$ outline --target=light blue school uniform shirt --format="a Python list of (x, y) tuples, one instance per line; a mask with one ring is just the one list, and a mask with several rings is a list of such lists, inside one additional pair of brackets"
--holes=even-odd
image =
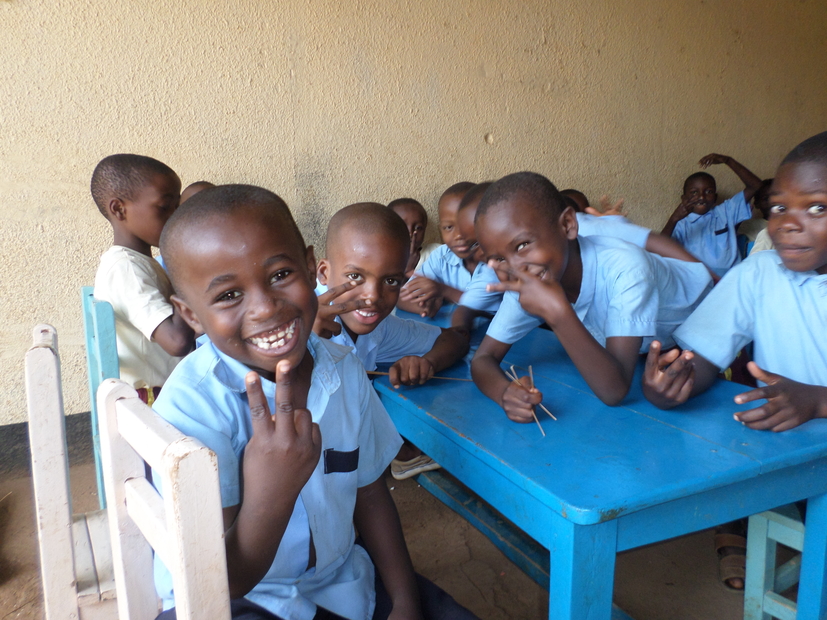
[(472, 273), (468, 271), (464, 265), (463, 260), (453, 253), (447, 245), (443, 244), (433, 251), (414, 277), (421, 275), (427, 278), (463, 291), (466, 289), (472, 278)]
[(738, 251), (736, 227), (740, 222), (751, 218), (752, 212), (744, 197), (744, 192), (740, 192), (703, 215), (691, 213), (675, 225), (672, 235), (679, 242), (692, 254), (718, 275), (723, 276), (728, 270), (741, 261), (740, 255)]
[(746, 344), (753, 342), (754, 361), (763, 369), (802, 383), (827, 386), (827, 275), (821, 275), (814, 271), (796, 272), (786, 268), (774, 249), (752, 255), (725, 275), (699, 307), (673, 335), (682, 348), (694, 351), (721, 369), (727, 368)]
[[(649, 229), (633, 224), (623, 216), (616, 215), (608, 216), (595, 216), (583, 213), (576, 213), (578, 224), (578, 235), (583, 236), (603, 235), (620, 239), (644, 249), (650, 233)], [(503, 294), (498, 292), (488, 292), (486, 288), (488, 284), (497, 283), (498, 279), (495, 271), (486, 265), (481, 263), (475, 271), (458, 304), (483, 312), (496, 313), (502, 301)]]
[[(352, 349), (367, 371), (375, 370), (378, 364), (392, 364), (403, 357), (412, 355), (421, 357), (430, 351), (441, 332), (441, 328), (435, 325), (398, 317), (391, 314), (379, 323), (374, 330), (367, 334), (359, 335), (355, 343), (343, 325), (340, 334), (332, 337), (330, 341)], [(326, 285), (317, 283), (316, 294), (321, 295), (329, 290)], [(335, 321), (342, 325), (341, 317), (336, 315)]]
[[(621, 240), (609, 237), (578, 237), (583, 270), (580, 292), (573, 306), (578, 317), (593, 337), (604, 347), (608, 337), (643, 337), (641, 352), (645, 352), (652, 340), (656, 338), (668, 346), (672, 344), (671, 334), (690, 314), (711, 288), (711, 278), (706, 268), (700, 263), (694, 263), (658, 256)], [(507, 291), (500, 308), (491, 323), (487, 335), (505, 344), (512, 344), (542, 323), (542, 319), (529, 314), (520, 306), (518, 293)]]
[[(265, 577), (245, 597), (286, 620), (313, 620), (318, 605), (348, 618), (371, 619), (375, 605), (374, 568), (364, 548), (354, 544), (353, 514), (357, 489), (378, 480), (401, 446), (401, 440), (360, 364), (351, 351), (312, 334), (306, 346), (315, 361), (306, 405), (322, 434), (322, 457), (299, 496), (275, 558)], [(244, 379), (250, 368), (220, 352), (210, 341), (186, 357), (176, 368), (153, 406), (156, 411), (184, 434), (195, 437), (217, 454), (223, 508), (241, 503), (240, 471), (243, 451), (253, 434)], [(166, 609), (174, 605), (171, 576), (156, 555), (155, 564), (155, 585)], [(262, 386), (272, 413), (275, 409), (275, 383), (262, 378)], [(311, 531), (316, 553), (316, 566), (307, 571)]]

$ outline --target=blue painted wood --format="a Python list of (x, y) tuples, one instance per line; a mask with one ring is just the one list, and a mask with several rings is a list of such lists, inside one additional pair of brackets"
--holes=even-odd
[[(544, 402), (560, 419), (540, 418), (547, 436), (543, 439), (536, 426), (510, 423), (500, 408), (468, 383), (432, 382), (420, 387), (394, 390), (384, 378), (374, 382), (398, 429), (474, 492), (549, 550), (568, 535), (571, 549), (567, 571), (583, 571), (576, 550), (581, 544), (613, 565), (615, 551), (705, 528), (742, 516), (827, 492), (827, 427), (819, 421), (810, 422), (794, 432), (774, 433), (751, 431), (732, 419), (732, 398), (744, 388), (723, 381), (676, 411), (662, 412), (641, 398), (637, 383), (621, 407), (606, 407), (593, 395), (550, 331), (537, 330), (510, 350), (505, 362), (525, 368), (532, 363), (536, 382), (544, 395)], [(578, 607), (570, 593), (582, 587), (582, 578), (571, 574), (565, 588), (569, 595), (550, 617), (609, 618), (612, 583), (600, 570), (592, 584), (596, 591), (591, 608)], [(825, 536), (817, 532), (814, 537), (823, 548), (808, 565), (805, 557), (801, 572), (814, 582), (813, 612), (799, 612), (799, 618), (817, 618), (823, 605)], [(827, 507), (819, 508), (807, 518), (821, 521), (827, 531)], [(586, 535), (590, 528), (601, 529), (604, 523), (612, 523), (613, 534)], [(459, 365), (445, 372), (454, 376), (469, 376), (469, 367)]]
[(827, 615), (827, 577), (824, 570), (827, 565), (827, 494), (822, 494), (814, 497), (810, 497), (807, 503), (806, 525), (797, 604), (797, 620), (824, 619)]
[(90, 412), (99, 503), (102, 509), (106, 507), (106, 501), (103, 482), (100, 447), (98, 416), (96, 397), (97, 389), (101, 382), (108, 378), (119, 378), (119, 367), (115, 331), (115, 318), (111, 304), (94, 298), (94, 288), (86, 286), (81, 288), (81, 293), (90, 397)]

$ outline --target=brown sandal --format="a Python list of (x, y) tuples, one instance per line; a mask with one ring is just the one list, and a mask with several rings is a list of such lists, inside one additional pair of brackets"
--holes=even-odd
[[(718, 555), (718, 569), (720, 581), (728, 590), (742, 592), (744, 588), (746, 559), (746, 537), (737, 534), (725, 533), (715, 534), (714, 540), (715, 548)], [(742, 587), (736, 587), (731, 584), (731, 580), (740, 580)]]

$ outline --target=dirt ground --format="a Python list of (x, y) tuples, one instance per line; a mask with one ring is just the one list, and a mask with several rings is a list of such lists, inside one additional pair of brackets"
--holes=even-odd
[[(388, 476), (388, 483), (399, 510), (415, 568), (451, 594), (483, 620), (530, 620), (547, 618), (548, 594), (509, 561), (479, 532), (429, 494), (413, 480), (398, 482)], [(732, 620), (742, 618), (743, 596), (726, 590), (717, 583), (716, 564), (711, 532), (707, 531), (625, 553), (617, 557), (615, 603), (637, 620)], [(37, 538), (31, 483), (26, 463), (25, 432), (13, 427), (0, 427), (0, 620), (40, 620), (44, 617), (40, 584)], [(93, 468), (84, 436), (88, 428), (76, 424), (68, 430), (73, 451), (70, 456), (74, 511), (81, 512), (98, 508)]]

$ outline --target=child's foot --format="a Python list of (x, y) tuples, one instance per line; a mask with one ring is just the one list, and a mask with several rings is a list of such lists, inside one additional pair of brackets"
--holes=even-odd
[(746, 546), (746, 539), (743, 525), (739, 521), (719, 526), (716, 530), (714, 541), (716, 551), (718, 555), (718, 563), (719, 577), (723, 585), (727, 588), (734, 591), (743, 591), (745, 582)]
[(404, 461), (395, 459), (391, 462), (391, 474), (397, 480), (403, 480), (421, 473), (441, 468), (441, 466), (426, 455), (420, 453), (419, 456), (414, 457), (413, 459)]

